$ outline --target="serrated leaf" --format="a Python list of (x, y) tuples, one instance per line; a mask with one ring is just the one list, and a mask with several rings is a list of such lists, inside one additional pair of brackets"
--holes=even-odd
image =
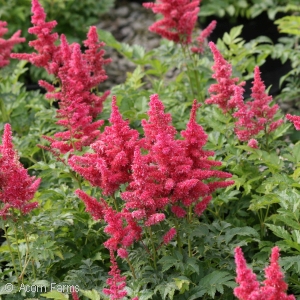
[(227, 245), (230, 241), (231, 241), (233, 237), (237, 235), (246, 236), (252, 236), (258, 238), (259, 238), (259, 235), (256, 230), (251, 227), (246, 226), (244, 227), (238, 227), (227, 230), (225, 234), (225, 241)]
[(291, 240), (291, 237), (287, 230), (285, 230), (282, 226), (278, 226), (270, 224), (266, 224), (266, 226), (270, 228), (276, 236), (277, 236), (283, 239), (287, 240)]
[[(199, 286), (203, 287), (203, 288), (207, 294), (213, 298), (214, 298), (217, 291), (221, 293), (222, 293), (223, 289), (223, 285), (232, 288), (236, 286), (236, 284), (234, 280), (234, 275), (233, 277), (230, 273), (223, 271), (213, 271), (213, 272), (207, 275), (199, 281)], [(189, 298), (189, 300), (195, 299), (197, 298)]]
[(281, 264), (285, 271), (289, 270), (293, 266), (298, 273), (300, 272), (300, 257), (299, 255), (297, 256), (289, 257), (285, 257), (281, 258)]
[(177, 288), (174, 282), (169, 282), (158, 285), (155, 289), (155, 291), (159, 291), (162, 297), (162, 299), (166, 299), (167, 295), (168, 296), (170, 300), (172, 300), (174, 296), (174, 294), (177, 289)]
[(153, 291), (144, 291), (144, 290), (140, 293), (139, 294), (139, 300), (147, 300), (152, 298), (154, 293)]
[(161, 258), (157, 263), (162, 265), (162, 272), (164, 272), (174, 266), (178, 266), (178, 261), (175, 257), (169, 256), (165, 256)]

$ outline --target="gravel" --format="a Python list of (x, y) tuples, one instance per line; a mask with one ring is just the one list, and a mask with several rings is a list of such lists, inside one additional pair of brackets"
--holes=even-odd
[[(139, 3), (132, 2), (130, 3), (122, 4), (114, 8), (112, 8), (108, 14), (103, 15), (97, 26), (100, 29), (108, 31), (114, 36), (117, 41), (131, 45), (137, 44), (143, 46), (148, 51), (160, 45), (160, 37), (148, 30), (148, 27), (155, 22), (155, 16), (152, 11), (145, 8)], [(135, 69), (135, 65), (122, 56), (112, 48), (106, 47), (106, 57), (110, 57), (113, 62), (106, 67), (106, 71), (109, 79), (101, 84), (100, 89), (103, 90), (110, 89), (112, 86), (120, 84), (125, 81), (127, 72), (131, 72)]]

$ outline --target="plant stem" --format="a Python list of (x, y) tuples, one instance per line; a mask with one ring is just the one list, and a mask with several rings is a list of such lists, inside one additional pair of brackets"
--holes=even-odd
[(149, 231), (148, 229), (149, 233), (150, 239), (153, 250), (153, 256), (154, 268), (157, 269), (156, 260), (156, 248), (154, 244), (153, 234), (152, 233), (151, 226), (149, 226)]
[(136, 280), (137, 279), (136, 276), (135, 271), (129, 259), (130, 258), (126, 258), (126, 260), (129, 266), (132, 273), (134, 279)]
[(114, 195), (112, 196), (115, 208), (117, 212), (119, 212), (117, 202), (115, 196)]
[(200, 88), (200, 82), (197, 70), (196, 69), (197, 65), (193, 55), (191, 55), (191, 53), (189, 49), (187, 51), (190, 58), (193, 63), (193, 70), (195, 77), (196, 81), (196, 85), (198, 97), (200, 99), (197, 99), (198, 101), (203, 102), (203, 100), (200, 90), (201, 86)]
[[(25, 239), (27, 247), (26, 256), (27, 259), (29, 255), (30, 254), (30, 250), (29, 245), (28, 237), (24, 228), (24, 224), (22, 216), (21, 218), (21, 225), (22, 229)], [(36, 279), (36, 275), (34, 263), (31, 259), (32, 268), (34, 279), (35, 281)], [(25, 260), (25, 264), (27, 265), (25, 265), (23, 269), (22, 274), (24, 273), (29, 261), (29, 259), (26, 264), (26, 259)]]
[(174, 222), (175, 224), (176, 232), (177, 246), (179, 250), (179, 251), (182, 255), (182, 246), (180, 237), (179, 232), (179, 227), (177, 219), (176, 218)]
[(193, 96), (194, 100), (196, 98), (193, 88), (192, 82), (192, 78), (191, 80), (188, 64), (188, 60), (185, 52), (185, 48), (183, 44), (181, 44), (182, 49), (183, 53), (186, 63), (187, 68), (187, 70), (188, 68), (187, 73), (190, 83), (191, 89)]
[(4, 225), (3, 227), (4, 231), (6, 240), (9, 250), (11, 257), (12, 262), (16, 276), (18, 280), (18, 285), (19, 283), (19, 279), (17, 270), (15, 261), (13, 253), (9, 239), (9, 238), (6, 227)]
[[(19, 266), (21, 271), (22, 269), (22, 262), (20, 253), (19, 249), (19, 245), (18, 240), (17, 231), (16, 224), (14, 224), (14, 233), (17, 247), (17, 251), (19, 262)], [(23, 280), (22, 281), (23, 283)]]
[(74, 180), (75, 178), (75, 182), (76, 181), (78, 185), (80, 190), (82, 190), (82, 188), (80, 178), (77, 177), (75, 171), (74, 173), (71, 169), (69, 173)]
[[(188, 253), (189, 257), (192, 257), (191, 243), (190, 230), (188, 233)], [(192, 217), (192, 206), (189, 206), (188, 214), (187, 216), (189, 225), (190, 223), (191, 225)]]

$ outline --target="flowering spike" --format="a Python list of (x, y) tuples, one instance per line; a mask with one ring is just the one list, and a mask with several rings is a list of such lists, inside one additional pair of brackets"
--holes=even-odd
[(259, 132), (264, 131), (266, 135), (273, 131), (283, 123), (283, 120), (274, 121), (274, 116), (278, 110), (279, 106), (276, 104), (271, 107), (270, 108), (270, 104), (272, 100), (272, 96), (267, 95), (263, 81), (261, 80), (260, 71), (257, 65), (254, 70), (254, 78), (251, 97), (253, 98), (253, 100), (239, 106), (239, 110), (232, 115), (239, 120), (235, 124), (235, 131), (238, 137), (242, 141), (249, 141), (251, 138), (256, 136)]
[(75, 191), (75, 194), (82, 199), (86, 206), (86, 211), (90, 213), (92, 216), (94, 220), (104, 219), (104, 209), (105, 207), (103, 205), (104, 200), (102, 198), (100, 203), (94, 198), (88, 195), (84, 192), (83, 191), (78, 189), (78, 190)]
[(241, 87), (245, 85), (245, 82), (242, 82), (237, 85), (239, 78), (231, 78), (232, 74), (232, 68), (230, 64), (225, 60), (213, 42), (209, 42), (209, 46), (213, 54), (215, 63), (211, 69), (216, 72), (212, 76), (212, 78), (216, 79), (218, 83), (216, 84), (212, 84), (208, 90), (211, 95), (211, 97), (204, 102), (210, 104), (216, 104), (222, 109), (224, 113), (226, 113), (231, 110), (236, 108), (240, 104), (235, 101), (230, 101), (234, 94), (234, 89), (236, 85), (239, 87), (242, 94), (244, 89)]
[(58, 39), (58, 33), (50, 33), (57, 24), (57, 21), (46, 22), (46, 15), (43, 9), (38, 0), (32, 0), (32, 11), (33, 15), (31, 19), (32, 23), (34, 26), (28, 29), (28, 33), (35, 34), (39, 39), (29, 42), (29, 46), (33, 47), (37, 52), (37, 53), (28, 54), (24, 53), (12, 54), (10, 57), (29, 61), (33, 64), (39, 67), (43, 67), (51, 74), (56, 74), (59, 68), (53, 68), (53, 63), (57, 64), (56, 60), (60, 61), (59, 46), (56, 46), (55, 43)]
[(300, 130), (300, 116), (295, 116), (288, 114), (287, 113), (286, 117), (289, 121), (293, 122), (294, 125), (296, 130)]
[(234, 289), (234, 295), (238, 298), (242, 300), (250, 300), (250, 294), (259, 290), (259, 283), (256, 278), (256, 276), (252, 271), (252, 270), (247, 267), (246, 262), (243, 255), (242, 249), (240, 247), (236, 247), (238, 248), (235, 248), (235, 262), (237, 267), (236, 270), (237, 273), (236, 282), (240, 285)]
[(149, 117), (149, 121), (143, 120), (142, 121), (142, 125), (144, 129), (145, 135), (150, 143), (155, 141), (156, 137), (160, 132), (164, 131), (168, 134), (172, 135), (173, 137), (176, 133), (176, 129), (171, 125), (172, 119), (171, 114), (167, 113), (164, 112), (164, 106), (162, 102), (160, 100), (158, 94), (154, 94), (150, 96), (150, 102), (149, 104), (150, 108), (148, 112)]
[(177, 233), (175, 228), (171, 228), (163, 237), (163, 243), (166, 245), (170, 243), (170, 242)]
[(80, 300), (78, 295), (74, 288), (72, 288), (71, 292), (73, 300)]
[(90, 91), (107, 78), (102, 65), (109, 63), (111, 59), (103, 59), (104, 50), (100, 49), (105, 44), (98, 41), (96, 27), (91, 27), (89, 31), (87, 40), (84, 42), (87, 48), (84, 53), (81, 52), (79, 44), (75, 43), (69, 45), (63, 33), (60, 38), (61, 44), (57, 45), (57, 41), (59, 37), (57, 33), (51, 33), (57, 23), (56, 21), (46, 22), (46, 14), (38, 0), (32, 0), (32, 22), (34, 26), (29, 29), (29, 33), (37, 35), (37, 39), (29, 43), (36, 51), (36, 53), (28, 54), (15, 54), (10, 57), (28, 60), (36, 66), (45, 68), (49, 74), (54, 74), (60, 82), (61, 86), (60, 90), (56, 92), (55, 87), (43, 81), (40, 81), (41, 86), (45, 87), (47, 91), (46, 98), (51, 99), (59, 100), (59, 108), (57, 111), (58, 124), (68, 129), (63, 132), (56, 133), (54, 141), (51, 144), (51, 148), (58, 149), (60, 153), (66, 153), (70, 151), (81, 150), (84, 146), (88, 146), (97, 140), (100, 133), (98, 129), (104, 122), (100, 120), (92, 122), (103, 109), (103, 103), (110, 93), (107, 91), (100, 96), (94, 94)]
[(110, 253), (111, 269), (109, 273), (109, 274), (112, 278), (107, 279), (106, 283), (110, 286), (107, 288), (103, 289), (103, 292), (107, 295), (109, 295), (111, 300), (116, 300), (121, 299), (127, 295), (127, 293), (124, 289), (126, 285), (126, 277), (122, 277), (120, 274), (120, 271), (117, 264), (113, 251), (111, 249)]
[(270, 261), (270, 265), (265, 269), (265, 275), (266, 279), (261, 287), (259, 283), (256, 279), (256, 275), (251, 271), (253, 270), (247, 268), (245, 259), (244, 259), (242, 251), (240, 247), (235, 248), (235, 260), (237, 267), (237, 275), (236, 282), (241, 286), (234, 288), (234, 294), (238, 299), (243, 300), (260, 300), (264, 299), (271, 300), (295, 300), (294, 295), (288, 295), (285, 293), (288, 287), (288, 285), (284, 282), (283, 278), (283, 274), (280, 269), (278, 262), (279, 256), (279, 248), (275, 246), (272, 250)]
[(10, 38), (6, 40), (1, 37), (9, 30), (6, 27), (8, 22), (0, 21), (0, 68), (1, 68), (9, 64), (9, 59), (11, 54), (12, 48), (13, 50), (14, 45), (23, 42), (25, 42), (25, 38), (20, 37), (21, 31), (19, 30), (13, 34)]
[(248, 146), (255, 149), (258, 149), (258, 143), (256, 139), (250, 139), (248, 143)]
[(118, 255), (122, 258), (124, 259), (128, 258), (128, 254), (127, 250), (123, 248), (119, 248), (117, 251)]
[(165, 0), (158, 0), (157, 3), (143, 3), (143, 7), (150, 8), (155, 13), (160, 13), (163, 15), (163, 19), (159, 20), (149, 27), (149, 30), (158, 34), (165, 38), (173, 41), (176, 43), (188, 44), (192, 42), (191, 41), (192, 32), (196, 23), (198, 15), (199, 9), (200, 0), (171, 0), (173, 1)]
[(205, 183), (206, 180), (212, 177), (219, 178), (228, 178), (232, 176), (231, 174), (217, 170), (211, 170), (212, 167), (221, 165), (221, 162), (211, 160), (207, 158), (215, 154), (210, 151), (206, 151), (202, 148), (205, 144), (207, 140), (207, 136), (201, 126), (196, 123), (196, 110), (200, 106), (195, 100), (192, 107), (190, 120), (187, 125), (187, 129), (181, 132), (185, 140), (175, 140), (176, 131), (171, 122), (171, 115), (165, 114), (163, 105), (156, 94), (150, 97), (149, 121), (142, 120), (142, 124), (145, 132), (145, 137), (140, 145), (149, 151), (146, 155), (142, 155), (139, 147), (136, 148), (132, 167), (132, 179), (126, 191), (120, 195), (125, 200), (127, 209), (134, 210), (133, 215), (139, 220), (143, 219), (146, 226), (154, 224), (152, 217), (161, 213), (169, 203), (172, 211), (179, 218), (184, 217), (187, 211), (182, 207), (187, 207), (197, 203), (200, 197), (206, 197), (217, 188), (230, 186), (234, 181), (221, 181)]
[(3, 138), (0, 147), (0, 201), (5, 205), (0, 210), (0, 216), (4, 219), (9, 216), (9, 208), (20, 210), (19, 211), (25, 215), (38, 206), (38, 202), (30, 202), (39, 186), (41, 179), (35, 179), (35, 177), (30, 177), (27, 172), (18, 160), (18, 156), (16, 152), (13, 148), (12, 139), (12, 133), (10, 124), (5, 124)]
[(106, 126), (103, 133), (99, 136), (97, 141), (90, 146), (94, 151), (94, 153), (87, 153), (83, 156), (73, 156), (69, 159), (69, 163), (72, 168), (86, 179), (90, 181), (92, 185), (101, 187), (106, 195), (111, 195), (119, 188), (121, 184), (125, 184), (131, 180), (131, 176), (130, 172), (134, 154), (134, 150), (138, 143), (139, 135), (138, 131), (134, 130), (129, 127), (128, 121), (123, 120), (116, 104), (116, 97), (113, 95), (112, 106), (112, 110), (110, 119), (111, 126)]
[(205, 29), (201, 31), (200, 35), (197, 38), (198, 46), (196, 47), (192, 47), (191, 50), (192, 52), (197, 53), (203, 54), (204, 52), (205, 41), (210, 35), (215, 28), (217, 24), (217, 21), (213, 20)]

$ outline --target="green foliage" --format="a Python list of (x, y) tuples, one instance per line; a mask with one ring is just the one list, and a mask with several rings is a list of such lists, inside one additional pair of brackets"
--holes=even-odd
[(278, 12), (285, 12), (289, 10), (294, 9), (298, 4), (297, 0), (268, 0), (264, 1), (252, 0), (240, 0), (236, 1), (232, 0), (216, 0), (218, 1), (210, 0), (203, 0), (201, 8), (200, 15), (204, 17), (207, 16), (215, 15), (219, 17), (229, 16), (235, 18), (239, 16), (249, 18), (255, 18), (265, 11), (268, 15), (269, 19), (273, 20)]
[(261, 36), (247, 43), (243, 39), (240, 35), (242, 34), (243, 25), (231, 28), (230, 33), (225, 33), (222, 39), (219, 39), (217, 43), (218, 49), (220, 49), (225, 58), (229, 60), (235, 67), (235, 70), (238, 71), (238, 75), (243, 77), (246, 80), (253, 77), (253, 70), (255, 66), (260, 66), (265, 63), (266, 58), (271, 54), (272, 46), (272, 41), (267, 37)]

